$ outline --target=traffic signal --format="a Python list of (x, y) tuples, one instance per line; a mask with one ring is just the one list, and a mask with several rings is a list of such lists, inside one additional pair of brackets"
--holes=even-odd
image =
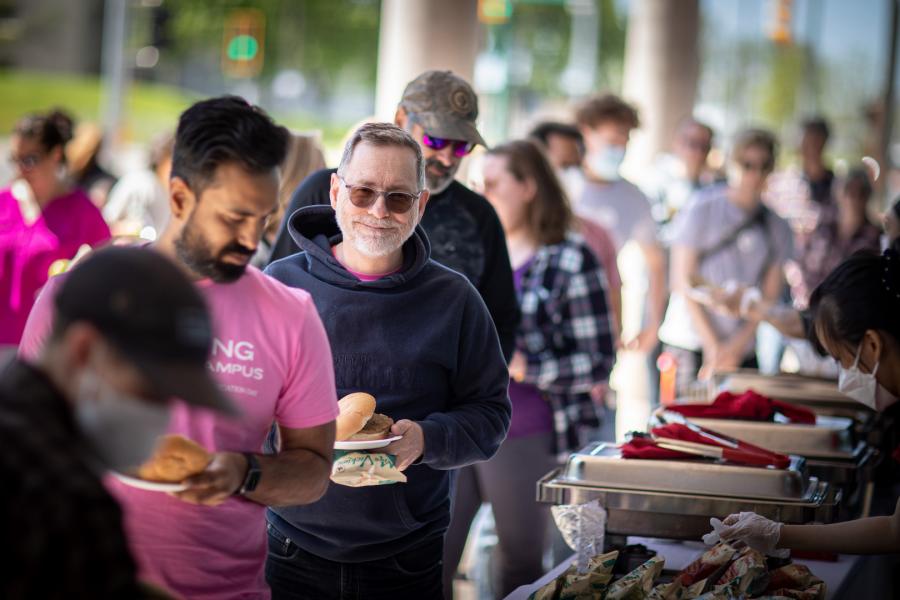
[(512, 0), (478, 0), (478, 19), (482, 24), (499, 25), (508, 22), (513, 12)]
[(793, 41), (791, 28), (792, 12), (792, 0), (775, 0), (773, 20), (769, 35), (770, 39), (777, 44), (782, 45), (790, 45)]
[(227, 17), (225, 21), (222, 52), (222, 66), (223, 72), (226, 76), (236, 78), (249, 78), (257, 76), (261, 72), (264, 59), (265, 17), (261, 11), (254, 9), (241, 9), (232, 11)]

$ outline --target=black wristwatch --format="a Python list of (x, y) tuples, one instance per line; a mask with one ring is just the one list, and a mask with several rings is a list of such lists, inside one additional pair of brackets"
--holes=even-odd
[(262, 474), (259, 462), (256, 456), (252, 453), (243, 453), (248, 463), (248, 469), (243, 482), (237, 493), (243, 495), (255, 491), (259, 483)]

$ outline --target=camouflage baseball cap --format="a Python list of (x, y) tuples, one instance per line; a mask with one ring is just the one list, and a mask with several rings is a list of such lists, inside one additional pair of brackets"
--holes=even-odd
[(431, 70), (423, 73), (410, 82), (405, 89), (400, 104), (410, 116), (413, 122), (417, 123), (430, 135), (446, 139), (461, 140), (486, 146), (486, 144), (474, 125), (478, 115), (478, 102), (477, 97), (470, 85), (464, 80), (450, 71)]

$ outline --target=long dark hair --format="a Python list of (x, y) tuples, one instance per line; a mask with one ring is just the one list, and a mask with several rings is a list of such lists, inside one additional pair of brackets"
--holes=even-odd
[(867, 330), (875, 330), (887, 333), (900, 342), (900, 240), (898, 240), (882, 255), (869, 251), (858, 252), (839, 265), (813, 292), (810, 299), (810, 315), (813, 322), (809, 332), (810, 339), (820, 353), (827, 354), (824, 342), (828, 342), (830, 346), (843, 343), (855, 346), (861, 342)]
[(562, 242), (572, 226), (574, 219), (567, 197), (550, 163), (538, 145), (529, 140), (516, 140), (491, 148), (488, 155), (507, 157), (507, 170), (519, 181), (531, 180), (535, 182), (536, 192), (535, 199), (527, 205), (526, 220), (533, 238), (541, 245), (550, 245)]

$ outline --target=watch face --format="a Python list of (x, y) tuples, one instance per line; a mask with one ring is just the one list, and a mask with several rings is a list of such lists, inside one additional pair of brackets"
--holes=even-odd
[(248, 461), (248, 470), (243, 483), (240, 489), (239, 493), (244, 494), (255, 490), (261, 477), (261, 471), (259, 463), (256, 457), (250, 453), (245, 454)]

